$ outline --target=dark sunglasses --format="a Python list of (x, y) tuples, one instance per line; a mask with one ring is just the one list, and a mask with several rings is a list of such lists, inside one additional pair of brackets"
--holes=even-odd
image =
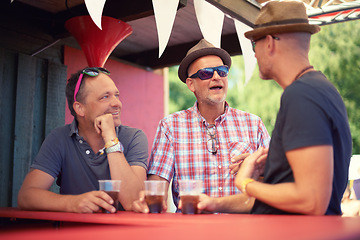
[[(263, 37), (258, 39), (254, 41), (254, 40), (251, 41), (252, 45), (252, 48), (255, 53), (255, 48), (257, 40), (258, 41), (266, 38), (266, 36)], [(281, 40), (279, 39), (281, 38), (277, 37), (270, 35), (273, 39), (277, 40)]]
[(209, 124), (211, 125), (206, 126), (207, 133), (209, 134), (210, 139), (207, 140), (207, 150), (214, 155), (217, 153), (218, 147), (218, 142), (216, 138), (216, 126), (213, 124)]
[(225, 77), (227, 76), (229, 71), (229, 67), (225, 65), (222, 66), (215, 67), (209, 68), (204, 68), (199, 70), (194, 74), (189, 77), (192, 78), (199, 78), (202, 80), (206, 80), (212, 78), (215, 70), (220, 77)]
[(107, 75), (110, 75), (110, 73), (107, 69), (99, 67), (92, 67), (90, 68), (85, 68), (79, 76), (79, 78), (76, 85), (74, 93), (74, 101), (78, 101), (76, 100), (76, 96), (80, 88), (82, 81), (84, 73), (85, 74), (92, 77), (98, 76), (100, 72), (101, 72)]

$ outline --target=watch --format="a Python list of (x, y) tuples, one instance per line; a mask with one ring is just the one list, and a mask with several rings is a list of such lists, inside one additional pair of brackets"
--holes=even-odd
[(105, 144), (105, 148), (108, 148), (115, 145), (119, 142), (118, 138), (115, 138), (109, 141)]
[(105, 151), (108, 155), (109, 153), (118, 152), (123, 153), (124, 149), (123, 144), (122, 146), (121, 142), (119, 142), (114, 145), (110, 147), (106, 148), (105, 147)]

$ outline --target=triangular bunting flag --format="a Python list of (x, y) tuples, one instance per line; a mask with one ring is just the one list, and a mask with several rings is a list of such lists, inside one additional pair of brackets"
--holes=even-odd
[(234, 20), (235, 26), (239, 40), (242, 51), (243, 57), (244, 57), (245, 73), (245, 85), (248, 83), (252, 76), (257, 62), (253, 51), (251, 42), (249, 39), (245, 38), (244, 33), (250, 30), (252, 30), (253, 29), (243, 23), (235, 19)]
[(159, 46), (159, 55), (158, 57), (160, 58), (166, 47), (168, 43), (173, 26), (175, 18), (177, 12), (177, 8), (179, 3), (179, 0), (152, 0), (155, 18), (158, 36)]
[(105, 4), (106, 0), (85, 0), (85, 4), (89, 13), (90, 16), (93, 21), (97, 26), (99, 28), (102, 30), (102, 27), (101, 22), (103, 9)]
[(220, 10), (211, 4), (203, 0), (194, 0), (194, 6), (196, 14), (197, 19), (203, 36), (206, 40), (213, 44), (214, 46), (219, 47), (221, 46), (221, 35), (223, 26), (224, 18), (224, 13)]

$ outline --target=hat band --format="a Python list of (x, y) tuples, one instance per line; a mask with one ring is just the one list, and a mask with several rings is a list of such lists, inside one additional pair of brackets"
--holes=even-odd
[(265, 27), (269, 26), (278, 25), (291, 24), (304, 23), (308, 23), (308, 20), (306, 19), (287, 19), (289, 20), (284, 20), (280, 21), (272, 22), (261, 24), (255, 24), (255, 28)]

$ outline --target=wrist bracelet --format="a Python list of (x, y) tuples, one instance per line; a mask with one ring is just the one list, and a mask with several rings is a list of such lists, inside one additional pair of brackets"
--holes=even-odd
[(114, 145), (107, 148), (105, 148), (105, 151), (108, 155), (109, 153), (118, 152), (122, 153), (124, 152), (124, 148), (121, 142), (119, 142)]
[(248, 184), (255, 181), (254, 179), (250, 178), (246, 178), (241, 182), (242, 190), (243, 193), (248, 195), (246, 191), (246, 188)]
[(105, 144), (105, 149), (109, 148), (117, 144), (118, 142), (119, 144), (119, 142), (118, 138), (115, 138), (109, 141)]

